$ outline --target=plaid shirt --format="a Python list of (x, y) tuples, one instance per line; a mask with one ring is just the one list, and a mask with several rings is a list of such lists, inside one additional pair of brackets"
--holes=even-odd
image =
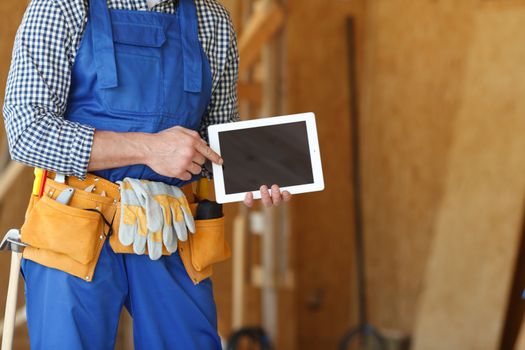
[[(14, 160), (33, 166), (83, 178), (86, 174), (93, 142), (94, 128), (64, 119), (71, 78), (71, 71), (87, 20), (88, 5), (86, 0), (32, 0), (24, 16), (15, 40), (3, 111), (11, 156)], [(235, 33), (227, 10), (215, 0), (195, 0), (199, 22), (199, 39), (209, 59), (213, 77), (211, 102), (201, 124), (201, 136), (207, 141), (207, 127), (212, 124), (225, 123), (239, 120), (237, 102), (238, 54)], [(175, 13), (178, 0), (164, 0), (149, 10), (145, 0), (108, 0), (109, 8)], [(203, 176), (212, 176), (203, 168)]]

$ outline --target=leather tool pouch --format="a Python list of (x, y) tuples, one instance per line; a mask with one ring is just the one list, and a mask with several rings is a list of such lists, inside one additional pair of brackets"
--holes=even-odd
[[(22, 241), (30, 245), (24, 250), (23, 257), (46, 266), (60, 270), (88, 281), (92, 281), (95, 268), (109, 230), (102, 217), (112, 223), (111, 246), (116, 253), (125, 253), (134, 254), (132, 246), (123, 246), (118, 239), (118, 231), (120, 220), (120, 203), (111, 198), (83, 191), (85, 187), (93, 183), (93, 177), (88, 177), (88, 181), (78, 182), (77, 186), (59, 183), (48, 177), (42, 199), (32, 195), (26, 214), (26, 220), (21, 229)], [(179, 241), (178, 251), (188, 274), (195, 284), (212, 275), (212, 265), (228, 259), (232, 254), (225, 238), (224, 217), (214, 219), (196, 221), (196, 234), (190, 234), (186, 242)], [(55, 200), (62, 191), (70, 186), (76, 190), (68, 205), (61, 204)], [(187, 198), (192, 198), (191, 186), (183, 189)], [(195, 217), (197, 204), (193, 202), (190, 207)], [(103, 181), (100, 178), (97, 187), (101, 187)], [(164, 248), (163, 255), (170, 255)], [(112, 192), (106, 187), (107, 192)]]
[(229, 258), (231, 254), (230, 249), (226, 241), (224, 234), (224, 217), (221, 218), (205, 220), (196, 220), (196, 234), (189, 234), (189, 245), (191, 256), (191, 262), (196, 271), (202, 271), (207, 267), (219, 262), (221, 262)]
[(40, 199), (32, 195), (26, 214), (26, 220), (21, 229), (22, 241), (30, 245), (24, 250), (23, 257), (32, 260), (45, 266), (58, 269), (88, 281), (92, 280), (97, 261), (109, 230), (102, 217), (108, 218), (114, 215), (116, 208), (116, 203), (110, 198), (76, 189), (68, 205), (61, 204), (55, 200), (62, 190), (70, 186), (56, 182), (48, 177), (43, 195)]
[[(225, 238), (225, 220), (223, 216), (221, 218), (206, 220), (195, 220), (196, 228), (196, 233), (192, 234), (188, 234), (189, 238), (186, 242), (178, 241), (178, 251), (184, 265), (189, 276), (195, 284), (212, 275), (212, 265), (227, 260), (231, 255), (231, 250)], [(118, 239), (118, 224), (120, 221), (120, 203), (118, 204), (116, 217), (113, 224), (115, 234), (110, 237), (110, 243), (113, 249), (117, 253), (134, 254), (132, 246), (123, 246)], [(197, 203), (191, 203), (190, 207), (195, 217)], [(163, 247), (163, 255), (170, 255), (170, 253)]]

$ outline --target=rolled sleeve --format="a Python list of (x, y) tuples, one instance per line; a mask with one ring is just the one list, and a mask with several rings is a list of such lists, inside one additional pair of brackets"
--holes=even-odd
[(16, 161), (29, 165), (83, 178), (86, 176), (95, 129), (92, 127), (69, 121), (64, 118), (71, 77), (73, 38), (68, 29), (68, 24), (61, 11), (52, 0), (33, 0), (27, 9), (17, 33), (13, 50), (12, 61), (7, 84), (3, 112), (11, 156)]

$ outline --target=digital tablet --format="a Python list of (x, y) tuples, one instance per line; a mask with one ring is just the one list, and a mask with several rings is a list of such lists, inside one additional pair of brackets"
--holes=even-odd
[(247, 192), (252, 192), (255, 199), (261, 199), (260, 186), (266, 185), (270, 188), (274, 184), (280, 185), (281, 190), (286, 190), (293, 194), (324, 190), (324, 184), (320, 153), (314, 113), (300, 114), (258, 119), (222, 124), (213, 125), (208, 128), (210, 147), (222, 157), (224, 161), (223, 165), (213, 164), (213, 172), (216, 200), (220, 203), (243, 201)]

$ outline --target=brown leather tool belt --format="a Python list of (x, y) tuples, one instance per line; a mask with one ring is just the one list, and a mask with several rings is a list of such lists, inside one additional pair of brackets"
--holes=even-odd
[[(23, 257), (49, 267), (61, 270), (89, 282), (93, 280), (94, 271), (104, 244), (107, 239), (115, 253), (124, 254), (134, 254), (132, 246), (123, 246), (118, 239), (118, 232), (120, 220), (120, 194), (118, 185), (89, 173), (84, 181), (72, 176), (66, 178), (66, 183), (55, 182), (53, 173), (48, 173), (42, 197), (32, 195), (27, 209), (25, 222), (21, 229), (22, 241), (30, 245), (24, 250)], [(213, 264), (227, 259), (232, 255), (224, 236), (224, 217), (207, 220), (195, 220), (196, 234), (189, 234), (188, 241), (178, 241), (178, 251), (189, 276), (195, 284), (212, 275)], [(197, 208), (192, 183), (182, 187), (194, 216)], [(67, 206), (55, 200), (63, 190), (70, 187), (75, 188), (74, 194)], [(91, 192), (87, 192), (83, 189), (95, 184), (95, 189)], [(163, 255), (170, 255), (164, 248)], [(105, 195), (101, 195), (104, 190)]]

